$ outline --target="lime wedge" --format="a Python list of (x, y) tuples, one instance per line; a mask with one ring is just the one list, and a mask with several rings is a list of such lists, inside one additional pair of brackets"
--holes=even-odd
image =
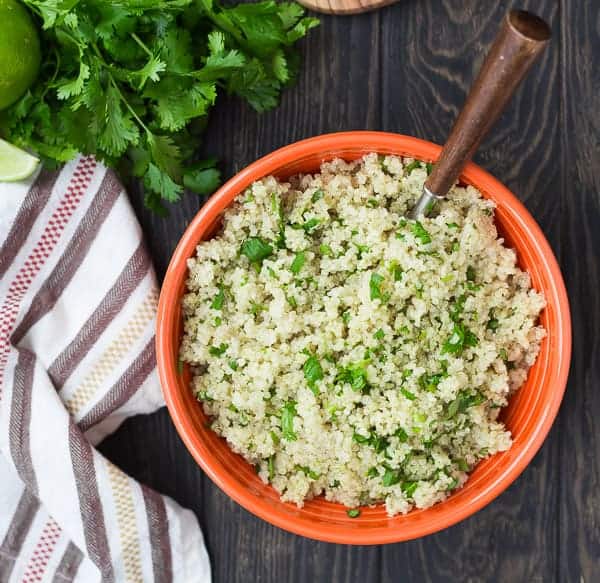
[(39, 159), (5, 141), (0, 138), (0, 182), (12, 182), (22, 180), (30, 176), (35, 170), (39, 163)]

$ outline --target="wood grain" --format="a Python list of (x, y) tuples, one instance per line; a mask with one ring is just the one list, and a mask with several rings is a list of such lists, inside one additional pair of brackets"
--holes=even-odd
[(564, 581), (600, 581), (600, 361), (598, 357), (600, 353), (600, 262), (599, 258), (600, 240), (600, 68), (600, 6), (596, 3), (582, 3), (575, 0), (568, 0), (561, 4), (561, 17), (565, 25), (562, 30), (561, 91), (561, 152), (560, 165), (563, 171), (560, 187), (563, 234), (561, 249), (561, 261), (571, 302), (574, 335), (573, 354), (570, 381), (560, 416), (561, 447), (561, 467), (564, 478), (560, 482), (559, 505), (560, 530), (559, 547), (559, 580)]
[[(216, 583), (244, 582), (311, 583), (528, 582), (575, 583), (600, 581), (600, 339), (600, 260), (600, 56), (600, 4), (578, 0), (531, 0), (518, 6), (533, 9), (553, 25), (553, 41), (529, 79), (525, 81), (474, 159), (517, 193), (540, 224), (560, 260), (569, 290), (574, 326), (574, 356), (569, 387), (557, 422), (535, 460), (504, 494), (473, 517), (445, 531), (411, 543), (368, 548), (338, 546), (306, 540), (274, 528), (247, 513), (214, 486), (192, 460), (177, 435), (165, 411), (132, 419), (102, 445), (102, 451), (129, 473), (195, 511), (206, 535)], [(219, 156), (226, 178), (256, 158), (291, 141), (324, 132), (354, 129), (382, 129), (410, 134), (443, 143), (509, 3), (502, 0), (405, 0), (376, 12), (346, 18), (322, 17), (322, 24), (302, 46), (304, 60), (298, 84), (285, 93), (280, 109), (260, 116), (235, 99), (222, 101), (211, 118), (208, 133), (199, 153)], [(189, 194), (167, 220), (154, 218), (141, 208), (141, 193), (131, 187), (133, 201), (161, 276), (175, 244), (202, 201)]]

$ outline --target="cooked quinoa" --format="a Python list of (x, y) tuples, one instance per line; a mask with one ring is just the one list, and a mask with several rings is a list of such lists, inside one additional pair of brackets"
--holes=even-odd
[(282, 183), (270, 176), (251, 185), (224, 214), (221, 233), (198, 246), (196, 257), (189, 260), (188, 290), (183, 300), (185, 330), (180, 357), (193, 366), (193, 389), (212, 422), (212, 428), (255, 467), (261, 479), (272, 484), (284, 500), (298, 504), (319, 495), (352, 508), (384, 501), (389, 516), (431, 506), (464, 484), (470, 470), (482, 459), (511, 447), (511, 435), (497, 416), (511, 394), (524, 383), (546, 331), (536, 323), (546, 300), (531, 287), (529, 275), (517, 268), (515, 251), (504, 246), (494, 226), (494, 205), (472, 187), (456, 187), (430, 217), (415, 221), (404, 218), (421, 192), (429, 167), (411, 159), (371, 154), (356, 162), (334, 161), (322, 165), (320, 174), (296, 177)]

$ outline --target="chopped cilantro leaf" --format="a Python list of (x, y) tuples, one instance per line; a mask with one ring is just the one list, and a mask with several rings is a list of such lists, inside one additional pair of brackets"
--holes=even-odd
[(212, 356), (219, 357), (223, 355), (226, 351), (229, 345), (225, 343), (221, 343), (218, 347), (212, 345), (209, 349), (209, 354)]
[(312, 195), (311, 199), (313, 203), (323, 198), (324, 194), (323, 190), (319, 189), (312, 194)]
[(383, 476), (382, 481), (382, 485), (385, 487), (390, 487), (394, 485), (399, 483), (401, 479), (401, 474), (399, 470), (395, 470), (387, 468)]
[(409, 498), (411, 498), (415, 491), (418, 485), (419, 484), (415, 481), (406, 481), (401, 483), (401, 489), (405, 495)]
[(218, 310), (222, 310), (222, 308), (224, 303), (225, 297), (223, 286), (219, 286), (219, 291), (213, 300), (210, 307), (213, 309)]
[(408, 399), (412, 401), (416, 399), (416, 397), (413, 393), (409, 391), (405, 388), (404, 387), (400, 387), (400, 392)]
[(316, 396), (319, 392), (316, 387), (316, 383), (324, 378), (323, 370), (318, 359), (315, 355), (311, 355), (305, 362), (303, 366), (303, 370), (304, 376), (307, 381), (308, 385)]
[(442, 349), (442, 353), (448, 353), (460, 356), (466, 347), (475, 347), (478, 343), (478, 339), (470, 330), (460, 323), (455, 323), (453, 327), (452, 333), (445, 342)]
[(353, 509), (348, 509), (347, 511), (347, 515), (351, 518), (355, 518), (359, 517), (361, 513), (360, 509), (355, 508)]
[(290, 271), (294, 274), (297, 275), (300, 271), (305, 263), (306, 259), (306, 254), (302, 251), (296, 254), (294, 259), (290, 267)]
[(420, 221), (416, 221), (412, 226), (412, 234), (423, 244), (427, 244), (431, 242), (431, 237), (428, 231), (424, 227)]
[(281, 423), (282, 437), (289, 441), (296, 441), (297, 436), (294, 430), (294, 418), (297, 414), (295, 401), (288, 401), (283, 407), (281, 411)]
[(377, 273), (373, 272), (370, 277), (369, 285), (370, 289), (370, 299), (373, 300), (378, 299), (382, 299), (383, 295), (381, 291), (381, 284), (385, 278)]
[(242, 245), (240, 250), (241, 254), (247, 257), (252, 264), (260, 265), (264, 259), (268, 258), (272, 254), (273, 250), (272, 246), (264, 241), (259, 237), (252, 237), (245, 240)]
[(408, 175), (414, 170), (421, 167), (421, 162), (417, 160), (413, 160), (412, 162), (408, 164), (405, 168), (405, 175)]

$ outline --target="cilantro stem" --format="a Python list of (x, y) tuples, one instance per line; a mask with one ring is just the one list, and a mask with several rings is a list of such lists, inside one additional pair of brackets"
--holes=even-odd
[(123, 102), (126, 107), (132, 115), (142, 128), (146, 131), (149, 136), (153, 136), (153, 134), (143, 122), (132, 107), (124, 96), (114, 78), (112, 74), (107, 70), (107, 76), (108, 74), (111, 83), (117, 92), (120, 98)]
[(132, 31), (131, 36), (134, 40), (150, 57), (151, 57), (155, 56), (153, 54), (147, 47), (143, 42), (137, 35), (134, 31), (133, 33)]

